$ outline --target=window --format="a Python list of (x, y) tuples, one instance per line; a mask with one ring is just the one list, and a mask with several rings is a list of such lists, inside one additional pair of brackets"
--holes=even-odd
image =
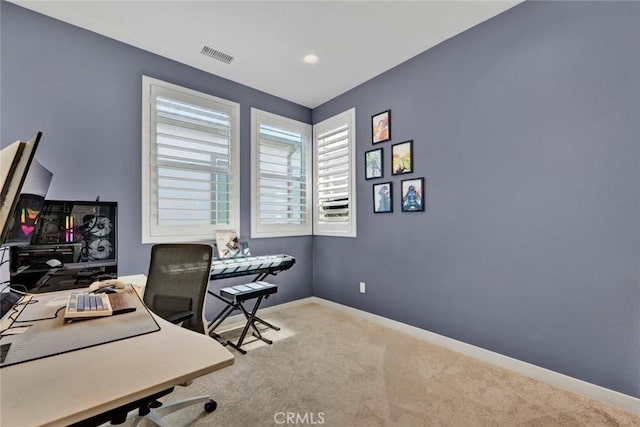
[(236, 230), (239, 234), (239, 104), (158, 80), (143, 76), (142, 176), (142, 243), (173, 242), (213, 239), (217, 230)]
[(251, 146), (252, 218), (252, 237), (272, 237), (302, 235), (308, 235), (312, 232), (310, 195), (311, 183), (311, 152), (310, 148), (311, 136), (311, 125), (252, 108), (251, 112), (252, 128)]
[(345, 112), (317, 124), (313, 126), (314, 143), (314, 190), (315, 199), (314, 204), (314, 234), (321, 235), (352, 237), (357, 236), (356, 212), (355, 167), (355, 107)]

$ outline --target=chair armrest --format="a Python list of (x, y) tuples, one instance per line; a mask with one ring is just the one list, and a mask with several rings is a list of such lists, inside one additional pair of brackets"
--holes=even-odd
[(191, 311), (183, 311), (181, 312), (175, 313), (166, 317), (166, 320), (170, 322), (175, 324), (179, 324), (188, 319), (192, 317), (194, 313)]

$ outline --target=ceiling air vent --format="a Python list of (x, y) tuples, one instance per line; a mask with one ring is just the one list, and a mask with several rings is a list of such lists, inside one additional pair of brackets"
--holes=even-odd
[(225, 63), (230, 64), (234, 59), (234, 57), (218, 50), (202, 43), (200, 53)]

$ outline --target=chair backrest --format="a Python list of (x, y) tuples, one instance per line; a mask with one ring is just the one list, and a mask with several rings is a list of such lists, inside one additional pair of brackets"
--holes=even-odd
[(152, 247), (150, 266), (143, 301), (153, 312), (163, 318), (182, 311), (190, 311), (194, 313), (192, 317), (183, 322), (182, 326), (197, 332), (205, 333), (203, 313), (205, 298), (208, 287), (212, 257), (212, 246), (204, 244), (157, 244)]

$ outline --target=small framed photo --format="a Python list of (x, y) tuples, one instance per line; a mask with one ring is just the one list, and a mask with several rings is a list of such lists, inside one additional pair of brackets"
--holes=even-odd
[(424, 211), (424, 178), (417, 178), (415, 179), (401, 180), (401, 212), (411, 212)]
[(372, 116), (372, 143), (374, 144), (387, 141), (391, 139), (391, 128), (390, 109)]
[(404, 142), (392, 145), (392, 175), (398, 175), (413, 172), (413, 158), (412, 149), (413, 141), (409, 140)]
[(380, 178), (383, 176), (383, 148), (372, 150), (365, 152), (365, 179), (369, 179)]
[(392, 193), (392, 182), (385, 182), (387, 183), (373, 184), (373, 213), (389, 213), (393, 211), (392, 202), (393, 198)]

